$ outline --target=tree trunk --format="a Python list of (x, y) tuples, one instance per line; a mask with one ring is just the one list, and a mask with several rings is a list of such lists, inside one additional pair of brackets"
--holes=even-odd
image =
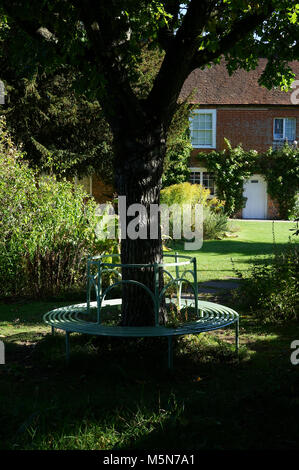
[[(123, 224), (121, 246), (121, 264), (147, 264), (160, 263), (163, 258), (160, 222), (160, 213), (155, 221), (157, 238), (150, 238), (150, 205), (155, 204), (160, 205), (160, 197), (161, 181), (165, 151), (165, 138), (161, 128), (148, 132), (140, 138), (128, 138), (128, 135), (118, 141), (125, 145), (116, 147), (115, 173), (116, 185), (118, 196), (126, 196), (126, 212), (134, 204), (142, 204), (144, 213), (141, 218), (138, 208), (131, 208), (132, 212), (129, 216), (124, 210), (121, 211)], [(154, 306), (153, 301), (148, 292), (140, 286), (129, 284), (123, 284), (122, 297), (122, 326), (149, 326), (155, 324)], [(145, 285), (154, 293), (154, 268), (123, 268), (122, 275), (123, 280), (135, 280)], [(163, 284), (163, 276), (159, 275), (160, 289)], [(160, 319), (164, 312), (162, 307), (160, 314)], [(135, 230), (136, 235), (132, 238)]]

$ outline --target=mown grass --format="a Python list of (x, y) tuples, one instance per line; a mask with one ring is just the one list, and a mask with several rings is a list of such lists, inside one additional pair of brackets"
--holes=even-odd
[(246, 221), (231, 221), (230, 223), (233, 229), (239, 228), (235, 233), (237, 238), (224, 238), (221, 240), (204, 240), (202, 248), (198, 251), (184, 251), (184, 244), (180, 241), (173, 242), (171, 245), (173, 251), (169, 251), (169, 253), (177, 251), (182, 254), (196, 256), (198, 269), (198, 278), (199, 282), (237, 277), (234, 271), (234, 266), (245, 275), (254, 257), (262, 263), (273, 254), (273, 233), (274, 231), (275, 246), (277, 250), (282, 250), (292, 233), (290, 229), (294, 227), (294, 222), (283, 222), (275, 221), (274, 224), (269, 221), (262, 222)]
[[(97, 449), (101, 450), (154, 449), (166, 450), (171, 449), (213, 450), (230, 449), (298, 449), (299, 367), (290, 363), (291, 342), (299, 338), (298, 323), (283, 325), (263, 324), (241, 311), (240, 352), (238, 359), (234, 351), (234, 328), (177, 339), (175, 343), (175, 368), (173, 372), (167, 370), (167, 343), (165, 339), (136, 339), (98, 338), (75, 334), (71, 334), (71, 361), (68, 367), (65, 363), (65, 338), (63, 332), (51, 337), (50, 330), (42, 321), (42, 315), (55, 307), (84, 301), (84, 297), (71, 300), (30, 301), (25, 299), (0, 301), (0, 335), (6, 346), (6, 365), (0, 365), (0, 449)], [(270, 256), (272, 249), (272, 223), (258, 223), (241, 221), (239, 238), (205, 242), (202, 250), (196, 254), (202, 279), (215, 279), (233, 275), (230, 258), (234, 257), (239, 269), (246, 269), (252, 256)], [(291, 225), (275, 223), (275, 235), (278, 248), (287, 242)], [(225, 303), (233, 302), (233, 297), (225, 296)]]
[(299, 367), (290, 363), (290, 343), (299, 337), (298, 324), (283, 326), (261, 325), (250, 317), (242, 315), (240, 336), (241, 346), (239, 358), (234, 353), (234, 329), (227, 329), (177, 340), (175, 347), (175, 369), (171, 373), (167, 368), (167, 344), (164, 339), (132, 340), (97, 338), (74, 334), (71, 337), (71, 363), (66, 367), (64, 352), (64, 334), (50, 335), (41, 318), (46, 311), (66, 302), (32, 302), (24, 301), (0, 304), (1, 333), (6, 344), (6, 365), (0, 366), (0, 449), (7, 449), (263, 449), (298, 449)]

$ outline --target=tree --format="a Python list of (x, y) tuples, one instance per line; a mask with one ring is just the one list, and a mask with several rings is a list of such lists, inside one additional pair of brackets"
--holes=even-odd
[[(113, 153), (111, 132), (98, 100), (88, 100), (85, 95), (76, 93), (75, 89), (81, 75), (71, 66), (61, 66), (52, 73), (36, 73), (30, 78), (20, 75), (20, 71), (10, 66), (7, 59), (7, 45), (18, 32), (18, 27), (10, 28), (0, 50), (0, 61), (1, 79), (5, 81), (5, 88), (8, 93), (7, 106), (2, 112), (6, 117), (6, 121), (17, 145), (21, 145), (30, 165), (42, 171), (49, 171), (58, 176), (82, 176), (95, 173), (108, 183), (113, 183), (112, 157)], [(188, 98), (182, 102), (173, 118), (168, 135), (163, 178), (163, 186), (185, 181), (189, 176), (188, 164), (191, 148), (189, 132), (189, 105)], [(134, 90), (142, 97), (148, 93), (163, 59), (163, 52), (147, 48), (142, 51), (142, 61), (137, 69), (139, 77)]]
[[(258, 2), (251, 0), (190, 0), (183, 2), (175, 0), (73, 0), (66, 2), (62, 0), (33, 0), (29, 3), (25, 0), (0, 0), (1, 17), (9, 24), (17, 24), (23, 33), (17, 35), (10, 45), (10, 60), (19, 67), (26, 67), (28, 71), (50, 70), (66, 63), (79, 68), (82, 78), (81, 84), (85, 92), (98, 97), (113, 135), (115, 183), (118, 194), (127, 196), (127, 206), (137, 202), (144, 205), (148, 213), (151, 203), (159, 204), (159, 198), (168, 131), (183, 83), (193, 69), (219, 62), (224, 55), (230, 73), (240, 67), (250, 70), (256, 66), (260, 56), (269, 58), (268, 64), (260, 79), (261, 83), (269, 87), (280, 85), (287, 87), (293, 76), (287, 61), (299, 59), (298, 31), (298, 4), (293, 0), (262, 0)], [(146, 97), (141, 97), (134, 91), (134, 85), (138, 79), (137, 69), (142, 50), (147, 45), (164, 50), (165, 55), (152, 87)], [(157, 239), (123, 239), (121, 250), (122, 263), (153, 263), (162, 261), (161, 232)], [(127, 325), (153, 324), (153, 310), (151, 302), (127, 286), (123, 292), (122, 320)], [(151, 269), (123, 270), (124, 278), (135, 278), (153, 289), (153, 273)], [(135, 216), (128, 216), (125, 221), (127, 226)], [(149, 216), (144, 222), (149, 229)], [(28, 37), (34, 38), (34, 43), (29, 42)]]
[(180, 107), (174, 115), (167, 134), (166, 151), (164, 162), (164, 169), (162, 177), (162, 187), (164, 187), (175, 184), (182, 183), (188, 180), (190, 175), (189, 164), (192, 147), (189, 128), (190, 124), (189, 119), (190, 115), (190, 111), (194, 106), (189, 103), (191, 97), (188, 97), (186, 101), (180, 104)]
[[(97, 101), (89, 101), (82, 95), (77, 95), (72, 87), (76, 77), (73, 70), (65, 67), (58, 70), (54, 73), (37, 75), (31, 79), (16, 77), (12, 70), (6, 70), (2, 68), (2, 78), (5, 82), (5, 88), (9, 94), (9, 99), (4, 113), (10, 130), (17, 145), (21, 145), (31, 166), (38, 169), (51, 172), (59, 176), (81, 176), (95, 172), (108, 182), (112, 180), (112, 166), (111, 162), (112, 144), (112, 137), (109, 126), (104, 118), (102, 110)], [(0, 56), (0, 68), (3, 63)]]

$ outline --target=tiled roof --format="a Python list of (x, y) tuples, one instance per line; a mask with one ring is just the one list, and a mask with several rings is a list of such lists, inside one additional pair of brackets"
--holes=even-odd
[[(199, 69), (194, 70), (189, 76), (184, 84), (180, 95), (180, 99), (185, 99), (195, 88), (196, 90), (191, 101), (193, 103), (199, 103), (201, 106), (206, 105), (295, 105), (291, 102), (290, 96), (293, 91), (283, 92), (278, 88), (269, 90), (259, 85), (258, 80), (267, 63), (267, 59), (260, 59), (258, 67), (254, 70), (248, 72), (242, 69), (238, 70), (231, 76), (228, 74), (224, 60), (219, 64), (203, 70)], [(299, 61), (289, 63), (292, 70), (296, 75), (296, 79), (299, 80)]]

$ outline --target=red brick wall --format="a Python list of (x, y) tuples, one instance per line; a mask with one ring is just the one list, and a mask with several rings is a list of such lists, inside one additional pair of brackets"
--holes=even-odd
[[(247, 108), (229, 107), (217, 108), (216, 150), (223, 150), (225, 147), (224, 137), (228, 139), (233, 147), (241, 143), (245, 150), (256, 150), (259, 152), (264, 152), (272, 145), (273, 139), (273, 122), (276, 117), (297, 117), (296, 139), (299, 140), (299, 107), (287, 108)], [(198, 166), (194, 157), (198, 152), (204, 152), (209, 153), (211, 149), (194, 149), (191, 159), (191, 166)], [(216, 109), (213, 106), (205, 107), (206, 108)]]
[(229, 139), (233, 147), (241, 143), (244, 149), (249, 150), (253, 149), (259, 152), (264, 152), (272, 145), (273, 139), (273, 126), (274, 118), (279, 117), (297, 117), (297, 122), (296, 137), (299, 138), (299, 108), (295, 109), (283, 108), (277, 109), (272, 108), (268, 109), (219, 109), (217, 112), (217, 131), (216, 135), (217, 141), (217, 149), (221, 150), (225, 148), (224, 137)]
[(272, 199), (271, 198), (268, 193), (267, 198), (268, 196), (267, 207), (267, 219), (279, 219), (279, 207), (277, 202)]

